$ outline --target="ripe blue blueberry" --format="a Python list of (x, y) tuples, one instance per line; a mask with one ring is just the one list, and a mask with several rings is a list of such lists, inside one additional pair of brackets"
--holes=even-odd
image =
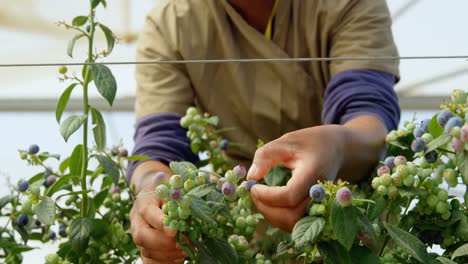
[(450, 118), (447, 122), (444, 127), (445, 133), (450, 134), (450, 131), (455, 127), (462, 127), (463, 125), (463, 119), (457, 116), (453, 116), (455, 117)]
[(56, 237), (56, 233), (55, 232), (51, 230), (49, 233), (48, 237), (50, 240), (54, 240)]
[(33, 144), (29, 146), (28, 153), (33, 155), (38, 153), (39, 151), (39, 146), (37, 144)]
[(422, 120), (420, 125), (421, 129), (425, 132), (428, 132), (428, 130), (431, 119), (426, 119)]
[(425, 154), (424, 158), (425, 158), (427, 162), (431, 164), (437, 161), (438, 157), (438, 153), (434, 150), (432, 151), (431, 151)]
[(420, 137), (425, 133), (423, 129), (420, 127), (416, 127), (413, 132), (414, 137), (416, 138)]
[(152, 183), (156, 186), (160, 184), (161, 183), (165, 182), (167, 176), (166, 175), (164, 172), (157, 172), (152, 178)]
[(41, 225), (41, 224), (40, 220), (36, 219), (35, 220), (35, 225), (38, 227), (42, 226)]
[(234, 195), (236, 190), (235, 186), (231, 183), (229, 182), (225, 182), (222, 186), (222, 193), (226, 196), (230, 196)]
[(221, 139), (220, 146), (220, 147), (222, 150), (226, 150), (229, 146), (229, 141), (225, 139), (223, 139), (222, 141)]
[(28, 190), (29, 186), (29, 185), (28, 181), (27, 181), (23, 179), (21, 179), (18, 183), (18, 189), (20, 192), (24, 192)]
[(17, 223), (19, 227), (23, 227), (27, 225), (29, 221), (29, 220), (28, 216), (25, 214), (20, 214), (18, 218), (17, 219)]
[(309, 193), (310, 198), (315, 202), (321, 202), (325, 196), (325, 190), (322, 185), (318, 184), (315, 184), (310, 188)]
[(247, 189), (250, 193), (250, 191), (252, 187), (253, 186), (258, 183), (257, 182), (256, 180), (249, 180), (248, 182), (247, 180), (246, 187)]
[(384, 162), (386, 164), (384, 165), (391, 169), (394, 167), (395, 167), (395, 166), (394, 162), (395, 158), (394, 156), (390, 156), (386, 158)]
[(246, 169), (245, 166), (241, 165), (237, 165), (239, 166), (234, 167), (233, 172), (235, 174), (239, 177), (237, 178), (243, 178), (245, 177), (247, 172), (246, 173)]
[(341, 187), (336, 194), (336, 199), (339, 204), (343, 207), (347, 207), (351, 205), (352, 201), (352, 194), (350, 190), (346, 187)]
[(181, 190), (179, 189), (171, 189), (169, 194), (172, 201), (177, 201), (182, 198), (183, 195)]
[(415, 152), (417, 153), (423, 151), (425, 151), (424, 150), (426, 146), (425, 141), (421, 138), (418, 138), (414, 139), (411, 145), (411, 149)]
[(439, 113), (437, 118), (438, 124), (442, 127), (444, 127), (448, 120), (453, 117), (453, 113), (451, 111), (447, 110), (444, 110)]
[(59, 226), (59, 234), (61, 237), (65, 237), (67, 236), (66, 232), (66, 228), (67, 228), (65, 224), (61, 223)]
[(383, 174), (387, 174), (391, 172), (389, 171), (391, 171), (389, 167), (385, 166), (380, 166), (382, 167), (379, 167), (377, 171), (377, 175), (380, 176)]

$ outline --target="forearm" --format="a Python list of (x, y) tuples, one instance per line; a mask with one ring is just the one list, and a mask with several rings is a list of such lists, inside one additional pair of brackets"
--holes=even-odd
[(168, 166), (161, 162), (157, 161), (145, 161), (147, 162), (140, 163), (135, 169), (131, 178), (131, 184), (135, 186), (135, 191), (137, 194), (142, 190), (152, 185), (152, 175), (159, 171), (164, 172), (168, 175), (172, 175), (172, 172)]
[(384, 123), (379, 119), (371, 115), (363, 115), (349, 121), (342, 126), (343, 140), (342, 144), (343, 157), (341, 167), (338, 175), (343, 179), (352, 182), (360, 181), (365, 177), (369, 176), (374, 166), (376, 165), (385, 146), (385, 137), (387, 132)]

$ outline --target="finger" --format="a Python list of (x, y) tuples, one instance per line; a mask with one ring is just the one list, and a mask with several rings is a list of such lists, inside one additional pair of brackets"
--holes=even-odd
[(317, 182), (319, 172), (313, 168), (313, 165), (303, 166), (300, 164), (293, 171), (291, 179), (287, 182), (286, 186), (276, 186), (270, 187), (258, 184), (253, 186), (251, 190), (251, 193), (253, 200), (259, 200), (268, 205), (279, 207), (295, 207), (305, 199), (308, 198), (310, 186)]
[(293, 230), (294, 226), (305, 214), (305, 213), (309, 199), (306, 199), (295, 208), (279, 207), (273, 207), (265, 204), (259, 201), (254, 202), (257, 209), (272, 225), (277, 227), (290, 233)]
[(136, 216), (137, 217), (133, 217), (131, 224), (131, 230), (133, 239), (136, 245), (149, 249), (172, 250), (172, 251), (177, 250), (182, 251), (181, 249), (177, 249), (177, 242), (175, 237), (167, 236), (162, 232), (154, 229), (140, 217)]
[(294, 168), (290, 164), (294, 157), (295, 153), (293, 145), (284, 140), (285, 139), (280, 138), (269, 143), (258, 149), (255, 153), (252, 165), (249, 170), (247, 176), (247, 180), (259, 180), (263, 178), (268, 172), (271, 168), (281, 163), (292, 169)]
[(166, 216), (159, 207), (154, 205), (155, 204), (147, 204), (144, 206), (139, 206), (138, 211), (141, 216), (145, 222), (146, 222), (155, 229), (162, 232), (166, 235), (171, 237), (175, 237), (177, 233), (177, 232), (171, 229), (163, 224), (163, 218)]
[(143, 257), (146, 258), (163, 263), (174, 263), (176, 259), (177, 261), (185, 259), (185, 255), (183, 254), (179, 251), (164, 251), (158, 250), (158, 251), (151, 249), (141, 248), (140, 252)]

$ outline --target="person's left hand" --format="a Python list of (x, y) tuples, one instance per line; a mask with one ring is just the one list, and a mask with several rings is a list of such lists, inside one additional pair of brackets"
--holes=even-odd
[(251, 190), (252, 199), (257, 209), (271, 224), (284, 230), (291, 232), (296, 222), (304, 216), (309, 200), (309, 188), (318, 181), (334, 180), (343, 162), (344, 156), (344, 135), (342, 126), (332, 125), (324, 125), (291, 132), (265, 145), (256, 151), (252, 165), (248, 173), (248, 180), (261, 180), (271, 168), (279, 164), (283, 164), (292, 170), (292, 176), (286, 186), (276, 187), (270, 187), (258, 184), (253, 186)]

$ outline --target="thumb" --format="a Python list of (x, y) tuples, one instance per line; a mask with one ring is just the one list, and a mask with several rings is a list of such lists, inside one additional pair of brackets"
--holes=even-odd
[(264, 177), (268, 172), (271, 168), (279, 164), (284, 164), (286, 167), (291, 168), (291, 161), (293, 160), (294, 154), (293, 150), (291, 145), (281, 140), (281, 138), (267, 144), (260, 148), (255, 152), (254, 158), (251, 166), (248, 172), (247, 177), (248, 180), (256, 180), (258, 181)]

